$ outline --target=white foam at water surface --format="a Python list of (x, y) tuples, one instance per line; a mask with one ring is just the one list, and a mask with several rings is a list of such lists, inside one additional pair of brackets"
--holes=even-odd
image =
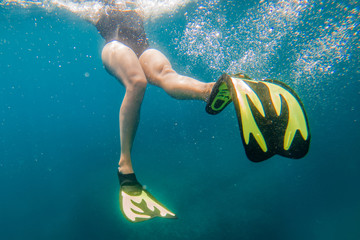
[[(56, 6), (67, 6), (67, 8), (74, 12), (78, 12), (85, 9), (89, 12), (95, 12), (104, 5), (104, 1), (74, 0), (1, 0), (0, 5), (18, 5), (22, 7), (40, 6), (48, 10), (52, 10), (56, 9)], [(186, 6), (189, 2), (196, 1), (194, 0), (138, 0), (136, 1), (130, 1), (131, 2), (135, 2), (142, 11), (146, 18), (156, 18), (164, 14), (167, 14), (175, 11), (179, 8)], [(122, 0), (116, 0), (115, 2), (120, 5), (129, 1)]]

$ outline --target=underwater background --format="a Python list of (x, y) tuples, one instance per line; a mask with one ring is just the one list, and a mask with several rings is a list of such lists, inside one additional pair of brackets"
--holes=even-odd
[(92, 25), (64, 10), (53, 9), (49, 11), (36, 6), (0, 5), (0, 239), (250, 239), (302, 240), (307, 239), (328, 240), (332, 239), (355, 240), (360, 239), (360, 145), (360, 49), (359, 42), (360, 6), (358, 1), (314, 1), (240, 1), (200, 0), (190, 2), (170, 13), (150, 17), (146, 23), (147, 34), (152, 46), (164, 52), (178, 72), (207, 82), (214, 81), (224, 72), (232, 73), (243, 72), (256, 79), (271, 78), (283, 81), (297, 91), (307, 110), (312, 137), (309, 153), (303, 159), (293, 160), (277, 156), (261, 163), (250, 162), (246, 157), (242, 144), (235, 112), (232, 105), (216, 116), (207, 115), (204, 102), (174, 100), (156, 86), (148, 85), (141, 113), (141, 120), (133, 149), (133, 164), (139, 180), (154, 195), (178, 216), (178, 220), (158, 219), (135, 224), (127, 222), (121, 214), (118, 203), (119, 186), (116, 172), (119, 155), (118, 111), (124, 94), (124, 88), (103, 69), (100, 54), (104, 41)]

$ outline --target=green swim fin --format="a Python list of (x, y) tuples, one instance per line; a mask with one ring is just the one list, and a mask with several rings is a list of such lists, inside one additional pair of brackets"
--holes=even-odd
[(296, 159), (304, 157), (308, 151), (310, 143), (310, 133), (308, 121), (304, 107), (298, 95), (288, 86), (280, 81), (272, 80), (266, 80), (260, 81), (252, 80), (244, 74), (237, 74), (233, 75), (223, 74), (218, 81), (226, 83), (231, 95), (237, 113), (240, 131), (247, 156), (251, 161), (258, 162), (265, 160), (276, 154), (286, 157)]
[(142, 185), (137, 181), (135, 174), (122, 174), (118, 172), (118, 175), (120, 184), (119, 201), (121, 210), (124, 216), (128, 221), (133, 222), (140, 222), (151, 219), (155, 217), (170, 218), (177, 218), (176, 215), (169, 210), (151, 195), (147, 190), (143, 189)]

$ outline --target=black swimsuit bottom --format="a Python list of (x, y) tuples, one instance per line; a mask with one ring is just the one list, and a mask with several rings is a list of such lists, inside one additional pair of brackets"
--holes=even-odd
[(138, 57), (149, 47), (141, 16), (134, 11), (120, 12), (122, 11), (113, 11), (108, 12), (107, 14), (103, 14), (95, 25), (101, 35), (106, 41), (107, 43), (115, 40), (120, 42), (131, 48), (137, 55)]

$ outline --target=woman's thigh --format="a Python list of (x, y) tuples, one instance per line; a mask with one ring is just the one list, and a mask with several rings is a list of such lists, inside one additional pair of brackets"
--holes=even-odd
[(113, 41), (106, 44), (103, 49), (101, 57), (104, 65), (107, 71), (114, 76), (123, 84), (127, 87), (134, 84), (144, 82), (146, 83), (146, 79), (140, 63), (138, 58), (134, 52), (128, 47), (120, 42), (116, 41)]
[(176, 74), (176, 73), (172, 68), (170, 61), (168, 60), (166, 56), (159, 51), (155, 49), (147, 49), (140, 57), (140, 63), (145, 74), (147, 78), (150, 83), (155, 85), (160, 86), (165, 79), (166, 74)]

